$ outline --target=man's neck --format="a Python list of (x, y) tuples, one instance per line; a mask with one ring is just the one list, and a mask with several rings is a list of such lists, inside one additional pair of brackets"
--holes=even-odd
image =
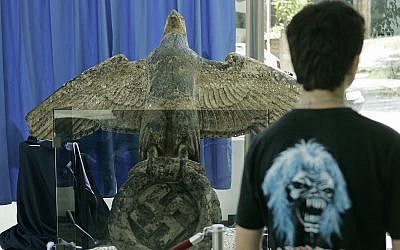
[(326, 90), (322, 90), (302, 91), (298, 102), (296, 103), (295, 108), (304, 109), (323, 109), (328, 108), (345, 107), (345, 102), (344, 89), (343, 87), (339, 87), (333, 91)]

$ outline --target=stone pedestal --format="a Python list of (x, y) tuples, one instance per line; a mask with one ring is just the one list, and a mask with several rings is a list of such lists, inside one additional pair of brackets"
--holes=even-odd
[[(198, 162), (185, 159), (162, 157), (158, 157), (143, 161), (134, 166), (129, 175), (129, 179), (121, 188), (114, 200), (112, 207), (109, 223), (110, 236), (113, 243), (119, 250), (138, 249), (168, 249), (181, 241), (189, 238), (197, 232), (201, 232), (204, 227), (221, 221), (221, 213), (218, 199), (215, 192), (211, 187), (203, 169)], [(208, 240), (204, 240), (196, 249), (210, 249), (212, 243)]]

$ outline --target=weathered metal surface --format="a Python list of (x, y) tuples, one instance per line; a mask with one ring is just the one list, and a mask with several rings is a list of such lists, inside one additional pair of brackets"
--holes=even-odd
[(104, 109), (113, 110), (116, 119), (97, 120), (98, 125), (90, 124), (84, 119), (76, 119), (75, 128), (77, 138), (85, 134), (89, 134), (100, 127), (107, 130), (122, 132), (137, 132), (146, 127), (147, 118), (143, 119), (144, 112), (159, 110), (190, 110), (197, 115), (199, 132), (201, 137), (229, 137), (246, 133), (249, 127), (253, 125), (254, 120), (266, 126), (267, 120), (274, 121), (291, 108), (297, 98), (299, 88), (293, 79), (284, 73), (250, 58), (233, 53), (228, 55), (224, 62), (211, 61), (200, 57), (188, 47), (183, 18), (174, 11), (168, 18), (164, 36), (159, 46), (146, 59), (130, 62), (122, 55), (117, 55), (86, 71), (60, 88), (26, 116), (31, 135), (41, 138), (52, 139), (52, 109), (68, 108), (80, 110), (95, 110)]
[(63, 86), (26, 116), (32, 136), (51, 139), (53, 132), (52, 113), (53, 109), (69, 108), (75, 110), (112, 110), (112, 119), (106, 115), (94, 120), (92, 115), (74, 115), (75, 119), (66, 119), (66, 126), (71, 128), (74, 139), (89, 134), (100, 128), (107, 130), (127, 133), (140, 132), (140, 149), (142, 162), (133, 168), (131, 175), (114, 200), (111, 213), (109, 226), (111, 238), (119, 249), (165, 249), (199, 231), (206, 226), (220, 221), (221, 215), (218, 200), (199, 164), (199, 145), (201, 137), (229, 137), (246, 133), (250, 128), (265, 127), (270, 122), (275, 120), (292, 107), (298, 95), (299, 88), (293, 79), (281, 72), (252, 59), (235, 54), (228, 55), (224, 62), (211, 61), (200, 57), (188, 47), (184, 18), (175, 11), (168, 17), (163, 38), (159, 46), (146, 59), (130, 62), (122, 55), (115, 56), (81, 74)]

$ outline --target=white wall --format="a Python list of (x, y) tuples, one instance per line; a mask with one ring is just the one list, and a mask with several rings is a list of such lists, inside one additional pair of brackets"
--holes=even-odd
[(13, 204), (5, 205), (0, 205), (0, 233), (4, 231), (14, 225), (17, 224), (17, 217), (16, 219), (17, 211), (17, 206), (15, 202), (11, 203)]
[(237, 138), (232, 138), (232, 182), (231, 189), (225, 190), (216, 190), (217, 195), (220, 201), (221, 206), (222, 218), (224, 220), (228, 220), (228, 214), (236, 214), (237, 205), (240, 192), (241, 179), (243, 170), (244, 148), (244, 140), (242, 136)]

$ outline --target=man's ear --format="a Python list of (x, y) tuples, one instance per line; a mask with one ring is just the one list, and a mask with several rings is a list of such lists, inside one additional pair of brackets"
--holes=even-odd
[(357, 71), (359, 62), (359, 56), (361, 55), (357, 54), (354, 59), (351, 66), (349, 74), (350, 73), (355, 75)]
[(345, 83), (345, 88), (346, 88), (351, 85), (351, 84), (355, 78), (356, 73), (358, 68), (359, 60), (359, 54), (357, 54), (354, 59), (351, 65), (349, 70), (345, 76), (344, 85)]

